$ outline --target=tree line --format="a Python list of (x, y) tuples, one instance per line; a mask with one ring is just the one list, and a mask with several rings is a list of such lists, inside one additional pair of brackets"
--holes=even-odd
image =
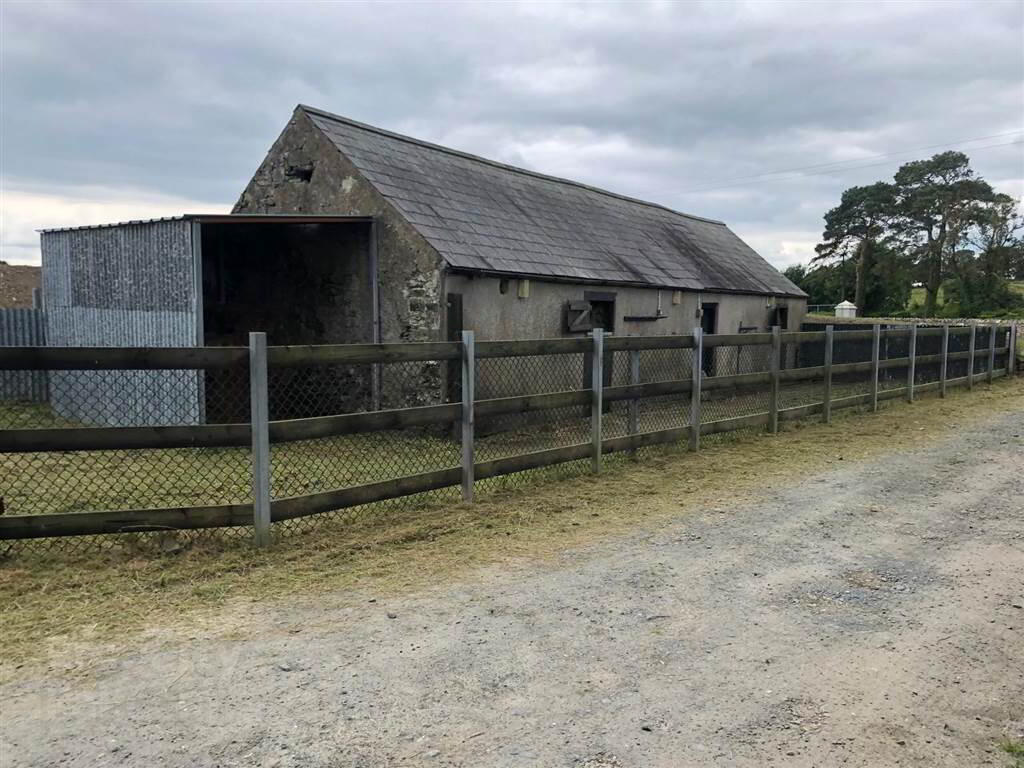
[[(822, 240), (808, 266), (796, 265), (785, 270), (786, 276), (810, 295), (809, 304), (835, 304), (847, 299), (855, 303), (861, 316), (1008, 316), (1024, 314), (1024, 295), (1014, 292), (1010, 281), (1024, 280), (1024, 219), (1014, 198), (996, 191), (971, 169), (969, 158), (961, 152), (947, 151), (926, 159), (906, 163), (897, 170), (892, 181), (852, 187), (843, 192), (839, 205), (825, 213)], [(909, 305), (914, 285), (924, 287), (923, 306)]]

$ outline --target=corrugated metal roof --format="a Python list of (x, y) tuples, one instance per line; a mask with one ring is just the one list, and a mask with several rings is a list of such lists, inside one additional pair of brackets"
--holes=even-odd
[(143, 225), (161, 222), (166, 222), (187, 220), (193, 218), (193, 215), (178, 215), (178, 216), (154, 218), (154, 219), (137, 220), (91, 225), (82, 225), (73, 227), (51, 228), (36, 230), (41, 233), (68, 232), (82, 230), (103, 229), (133, 225)]
[(352, 222), (356, 223), (372, 221), (372, 217), (341, 215), (274, 214), (273, 214), (182, 214), (176, 216), (98, 224), (59, 228), (39, 229), (38, 233), (69, 232), (73, 231), (105, 229), (138, 225), (149, 225), (163, 222), (184, 221), (198, 221), (202, 223), (283, 223)]
[(313, 108), (299, 105), (312, 121), (382, 194), (401, 212), (453, 268), (698, 290), (762, 293), (806, 296), (721, 222), (680, 213), (668, 208), (563, 179), (521, 169), (379, 129)]

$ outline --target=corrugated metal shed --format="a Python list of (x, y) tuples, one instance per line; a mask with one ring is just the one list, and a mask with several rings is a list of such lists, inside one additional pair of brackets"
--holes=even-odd
[[(370, 218), (353, 216), (185, 214), (175, 217), (41, 231), (47, 342), (52, 346), (166, 347), (203, 345), (201, 262), (201, 226), (208, 224), (305, 224), (331, 222), (370, 222)], [(119, 426), (202, 423), (205, 415), (205, 373), (200, 371), (55, 371), (50, 374), (50, 402), (55, 412), (65, 418), (89, 424)]]
[(770, 265), (721, 222), (683, 214), (667, 208), (562, 179), (524, 170), (375, 128), (310, 107), (299, 107), (381, 194), (398, 209), (454, 269), (696, 290), (774, 294), (803, 297), (807, 295)]
[[(44, 346), (46, 342), (45, 331), (45, 322), (43, 310), (35, 308), (1, 308), (0, 313), (0, 346)], [(47, 377), (45, 371), (0, 371), (0, 401), (14, 401), (45, 402), (47, 397)]]
[[(192, 224), (186, 216), (102, 227), (44, 231), (41, 237), (48, 344), (52, 346), (189, 346), (199, 343), (201, 323)], [(201, 374), (190, 371), (75, 371), (50, 373), (50, 401), (55, 412), (65, 418), (85, 423), (115, 426), (198, 423), (202, 417)]]

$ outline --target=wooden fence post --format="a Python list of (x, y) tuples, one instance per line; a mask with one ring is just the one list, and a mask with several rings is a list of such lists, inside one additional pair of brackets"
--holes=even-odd
[(266, 333), (253, 331), (249, 336), (249, 355), (251, 422), (251, 491), (253, 510), (254, 544), (258, 547), (265, 547), (270, 545), (270, 467), (269, 410)]
[(825, 331), (824, 366), (824, 383), (823, 412), (822, 419), (825, 424), (831, 423), (832, 379), (833, 349), (834, 345), (834, 325), (827, 325)]
[(916, 348), (918, 324), (914, 322), (909, 330), (908, 345), (908, 363), (907, 386), (906, 401), (912, 403), (914, 400), (914, 391), (916, 368)]
[(781, 328), (776, 324), (771, 330), (772, 335), (771, 344), (770, 391), (769, 427), (772, 434), (776, 434), (778, 430), (778, 413), (779, 409), (781, 350)]
[(880, 373), (880, 349), (881, 329), (880, 324), (875, 323), (873, 327), (872, 363), (871, 400), (871, 408), (873, 412), (877, 412), (878, 408), (879, 377)]
[(592, 355), (592, 376), (591, 385), (592, 389), (591, 412), (592, 463), (592, 471), (596, 474), (601, 472), (603, 389), (603, 328), (595, 328), (592, 332), (593, 342)]
[(976, 333), (977, 327), (975, 323), (971, 323), (970, 327), (969, 342), (968, 373), (968, 389), (973, 391), (974, 379), (975, 354), (976, 350)]
[(1015, 323), (1011, 323), (1008, 339), (1008, 347), (1006, 368), (1007, 376), (1014, 376), (1016, 367), (1016, 353), (1018, 330), (1018, 325)]
[(949, 324), (943, 324), (940, 372), (940, 397), (945, 398), (947, 393), (948, 367), (949, 341)]
[(697, 326), (693, 331), (693, 347), (691, 361), (691, 388), (689, 448), (693, 451), (700, 451), (700, 433), (702, 420), (701, 405), (701, 389), (703, 374), (703, 329)]
[(476, 367), (475, 362), (475, 339), (473, 330), (464, 330), (461, 335), (462, 347), (461, 386), (462, 399), (461, 408), (461, 467), (462, 475), (461, 480), (462, 498), (464, 502), (474, 502), (474, 488), (475, 388)]
[(993, 381), (994, 377), (996, 342), (996, 334), (998, 326), (994, 323), (990, 325), (989, 353), (988, 358), (988, 373), (987, 380), (990, 385)]
[[(631, 435), (639, 433), (639, 398), (633, 398), (628, 401), (627, 418), (627, 434)], [(630, 385), (636, 385), (640, 383), (640, 350), (629, 350), (630, 372)], [(636, 448), (631, 448), (629, 452), (632, 457), (636, 458)]]

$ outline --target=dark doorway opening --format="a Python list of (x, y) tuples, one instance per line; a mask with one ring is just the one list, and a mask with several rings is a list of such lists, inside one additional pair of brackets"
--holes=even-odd
[(615, 300), (590, 300), (590, 307), (591, 321), (594, 328), (600, 328), (607, 334), (614, 333), (615, 304)]
[[(703, 334), (708, 335), (712, 335), (718, 332), (718, 303), (701, 303), (701, 326)], [(714, 375), (714, 348), (704, 348), (702, 351), (702, 368), (704, 375), (709, 377)]]
[[(461, 336), (464, 329), (463, 308), (463, 294), (448, 293), (446, 303), (447, 314), (446, 318), (447, 336), (448, 341), (461, 341)], [(448, 402), (460, 402), (462, 398), (462, 362), (454, 359), (447, 362), (447, 371), (446, 375), (447, 383), (446, 389)]]
[[(586, 291), (583, 298), (590, 304), (590, 320), (593, 328), (601, 328), (605, 334), (613, 334), (615, 329), (616, 293)], [(604, 387), (611, 387), (614, 376), (613, 365), (614, 355), (605, 353), (603, 357), (602, 382)], [(592, 362), (591, 355), (585, 356), (583, 389), (590, 389), (592, 385)], [(611, 408), (611, 402), (604, 402), (603, 411), (608, 412)]]
[(773, 314), (773, 320), (772, 325), (775, 326), (775, 325), (779, 326), (782, 331), (786, 331), (788, 328), (788, 306), (777, 306)]
[[(202, 291), (202, 335), (205, 346), (247, 346), (249, 331), (266, 332), (268, 345), (304, 345), (373, 342), (373, 311), (370, 249), (371, 227), (370, 221), (273, 221), (270, 216), (201, 223)], [(372, 384), (371, 365), (273, 369), (268, 377), (271, 419), (301, 418), (370, 408)], [(235, 370), (209, 371), (204, 376), (206, 417), (209, 422), (248, 421), (249, 403)]]

